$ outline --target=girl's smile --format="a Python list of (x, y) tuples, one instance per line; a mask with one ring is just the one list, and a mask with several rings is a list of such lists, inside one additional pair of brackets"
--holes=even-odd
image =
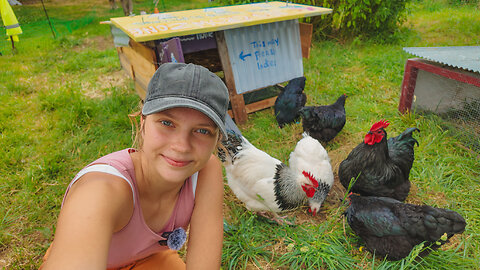
[(186, 161), (176, 160), (172, 158), (170, 158), (164, 155), (162, 155), (167, 162), (168, 163), (173, 166), (176, 167), (183, 167), (188, 165), (192, 161)]

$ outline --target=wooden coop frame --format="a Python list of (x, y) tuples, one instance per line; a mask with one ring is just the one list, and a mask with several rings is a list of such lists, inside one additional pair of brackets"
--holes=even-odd
[[(148, 38), (142, 37), (135, 37), (126, 27), (112, 19), (112, 23), (126, 33), (129, 37), (128, 46), (117, 47), (117, 51), (121, 65), (129, 77), (133, 79), (135, 83), (135, 88), (140, 98), (144, 99), (146, 94), (148, 83), (159, 65), (172, 60), (165, 56), (171, 53), (176, 55), (176, 61), (182, 62), (193, 63), (207, 67), (210, 71), (223, 73), (223, 79), (229, 91), (231, 109), (228, 112), (237, 124), (245, 123), (249, 113), (257, 111), (273, 106), (277, 97), (276, 96), (267, 98), (247, 104), (245, 104), (244, 95), (238, 93), (235, 83), (233, 70), (229, 55), (229, 49), (225, 37), (224, 30), (243, 27), (247, 25), (253, 25), (275, 21), (289, 20), (309, 16), (331, 13), (331, 9), (327, 9), (318, 7), (314, 7), (316, 12), (291, 16), (280, 16), (274, 20), (260, 21), (253, 22), (249, 21), (220, 29), (214, 29), (210, 28), (198, 29), (194, 32), (180, 33), (173, 32), (168, 36)], [(204, 46), (197, 50), (183, 52), (183, 44), (179, 41), (181, 37), (194, 33), (214, 33), (215, 44)], [(302, 57), (307, 58), (309, 57), (312, 38), (313, 25), (304, 23), (298, 23), (299, 27), (301, 50)], [(177, 41), (177, 46), (170, 46), (167, 54), (165, 51), (165, 42), (170, 42), (173, 40)], [(301, 6), (308, 7), (309, 13), (313, 7), (309, 6)], [(269, 2), (269, 4), (277, 4), (282, 2)], [(284, 83), (279, 81), (277, 84)], [(244, 7), (248, 5), (240, 5)], [(255, 89), (251, 91), (261, 90)]]
[(411, 110), (414, 98), (414, 95), (418, 72), (420, 69), (446, 78), (480, 87), (480, 80), (479, 78), (460, 71), (457, 69), (429, 61), (418, 58), (411, 58), (413, 59), (408, 59), (405, 65), (404, 75), (402, 83), (400, 100), (398, 109), (401, 113), (405, 113)]

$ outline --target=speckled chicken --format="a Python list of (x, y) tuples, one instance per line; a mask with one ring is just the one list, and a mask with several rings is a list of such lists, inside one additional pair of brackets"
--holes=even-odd
[(345, 160), (340, 163), (338, 173), (340, 181), (347, 190), (351, 179), (356, 179), (351, 189), (352, 192), (367, 196), (375, 196), (390, 197), (402, 201), (404, 201), (408, 195), (411, 184), (409, 178), (410, 171), (412, 167), (414, 159), (414, 145), (419, 143), (412, 135), (413, 131), (419, 131), (417, 127), (408, 128), (398, 136), (387, 140), (387, 133), (385, 129), (390, 124), (386, 121), (382, 120), (373, 124), (363, 141), (351, 151)]
[[(385, 197), (373, 197), (361, 196), (354, 194), (349, 194), (350, 204), (344, 214), (348, 222), (354, 233), (360, 237), (365, 243), (367, 250), (371, 252), (375, 252), (375, 256), (385, 257), (389, 260), (399, 260), (408, 256), (413, 248), (417, 245), (425, 241), (425, 245), (435, 249), (447, 242), (455, 234), (463, 233), (466, 223), (463, 217), (455, 211), (423, 205), (418, 205), (403, 203), (397, 200)], [(426, 256), (430, 251), (430, 249), (426, 249), (420, 253), (420, 256)]]
[(227, 140), (221, 141), (226, 151), (220, 151), (220, 156), (224, 165), (228, 184), (234, 193), (245, 205), (247, 209), (254, 211), (264, 211), (272, 213), (277, 213), (299, 207), (307, 200), (312, 214), (317, 213), (330, 190), (333, 184), (333, 173), (328, 155), (326, 151), (319, 142), (306, 134), (303, 134), (303, 138), (298, 142), (294, 150), (290, 155), (289, 166), (252, 145), (246, 138), (238, 134), (230, 133)]
[(299, 77), (291, 80), (289, 82), (278, 96), (274, 104), (274, 111), (277, 122), (280, 128), (283, 128), (285, 125), (296, 121), (299, 117), (298, 111), (305, 105), (307, 97), (304, 91), (306, 79), (305, 77)]
[(302, 118), (302, 122), (303, 130), (319, 141), (324, 142), (328, 142), (337, 136), (337, 135), (343, 128), (346, 122), (345, 101), (348, 95), (344, 94), (338, 98), (336, 102), (330, 105), (318, 106), (306, 106), (300, 109), (299, 113)]

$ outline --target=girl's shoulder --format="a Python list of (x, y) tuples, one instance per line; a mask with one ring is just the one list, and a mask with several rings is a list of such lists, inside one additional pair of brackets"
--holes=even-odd
[(116, 220), (114, 228), (121, 228), (125, 226), (130, 218), (133, 211), (134, 199), (132, 187), (127, 181), (122, 180), (120, 176), (104, 172), (92, 171), (80, 177), (70, 188), (64, 199), (62, 210), (72, 204), (75, 212), (82, 211), (88, 212), (90, 211), (95, 214), (105, 215), (105, 219), (109, 217)]

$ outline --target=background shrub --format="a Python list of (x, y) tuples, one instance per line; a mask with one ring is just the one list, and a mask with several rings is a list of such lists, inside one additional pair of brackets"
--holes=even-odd
[[(394, 0), (390, 1), (380, 0), (295, 0), (294, 3), (325, 7), (333, 9), (332, 13), (328, 15), (310, 17), (304, 20), (314, 25), (314, 37), (318, 39), (336, 39), (345, 40), (352, 39), (356, 37), (364, 37), (368, 38), (377, 37), (381, 38), (390, 36), (396, 32), (406, 17), (407, 5), (411, 0)], [(258, 2), (263, 2), (265, 1), (227, 0), (221, 0), (222, 3), (231, 5), (236, 4), (242, 4)]]

